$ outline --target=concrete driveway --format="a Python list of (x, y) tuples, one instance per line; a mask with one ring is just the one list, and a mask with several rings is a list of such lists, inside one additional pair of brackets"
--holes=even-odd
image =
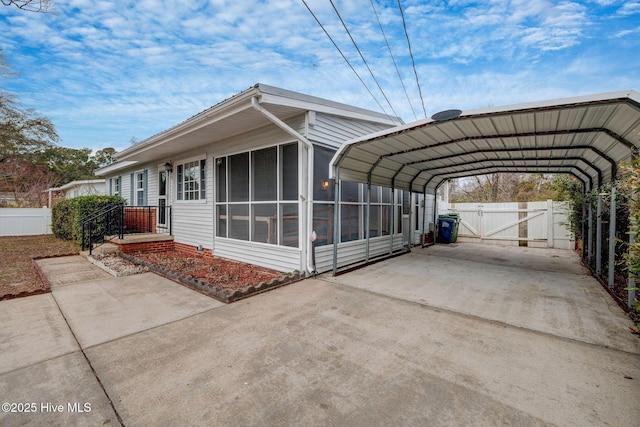
[[(0, 412), (0, 425), (491, 425), (635, 425), (640, 415), (636, 397), (640, 394), (640, 345), (625, 333), (629, 321), (596, 290), (599, 285), (584, 278), (584, 298), (578, 311), (599, 318), (593, 323), (619, 324), (619, 338), (589, 337), (583, 325), (574, 332), (553, 333), (553, 328), (563, 331), (562, 315), (540, 314), (549, 304), (532, 301), (530, 312), (493, 319), (501, 292), (475, 284), (470, 298), (450, 293), (448, 299), (467, 303), (448, 306), (429, 292), (407, 286), (412, 274), (385, 276), (383, 267), (427, 257), (440, 266), (448, 256), (436, 256), (435, 247), (391, 260), (335, 278), (306, 280), (226, 306), (150, 273), (121, 279), (106, 277), (92, 265), (77, 281), (72, 276), (54, 286), (51, 294), (0, 302), (0, 401), (37, 409), (29, 413)], [(89, 262), (73, 257), (45, 261), (42, 266), (47, 275), (85, 269)], [(573, 257), (549, 258), (549, 265), (567, 262), (555, 270), (538, 270), (526, 280), (554, 272), (566, 276), (570, 264), (579, 269)], [(495, 256), (503, 261), (473, 267), (476, 278), (517, 262), (508, 256)], [(415, 270), (425, 284), (440, 280), (436, 270), (423, 274), (424, 266)], [(472, 265), (474, 255), (470, 252), (463, 263), (459, 254), (455, 266)], [(358, 279), (369, 274), (376, 269), (367, 286)], [(378, 287), (384, 281), (399, 292)], [(544, 287), (533, 299), (551, 291)], [(519, 318), (521, 323), (509, 324), (511, 318)], [(443, 249), (454, 252), (464, 247)]]

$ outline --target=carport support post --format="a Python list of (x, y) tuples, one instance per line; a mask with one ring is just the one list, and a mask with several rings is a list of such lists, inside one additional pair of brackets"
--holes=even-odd
[(420, 234), (420, 241), (422, 244), (423, 249), (424, 247), (424, 241), (427, 240), (425, 237), (427, 234), (427, 230), (423, 229), (427, 221), (427, 186), (425, 185), (422, 191), (422, 198), (424, 205), (422, 209), (422, 234)]
[(602, 234), (602, 196), (599, 192), (597, 197), (596, 220), (596, 264), (595, 269), (598, 276), (601, 274), (602, 266)]
[(369, 256), (370, 246), (369, 248), (370, 240), (370, 217), (371, 195), (371, 178), (370, 173), (367, 180), (367, 197), (366, 214), (366, 218), (365, 222), (366, 226), (366, 250), (365, 263), (369, 263)]
[(616, 233), (615, 235), (616, 227), (616, 194), (615, 187), (616, 186), (612, 185), (611, 190), (611, 199), (609, 215), (609, 242), (608, 265), (608, 283), (610, 290), (614, 285), (615, 261), (615, 243)]
[(339, 164), (335, 169), (334, 194), (334, 203), (335, 201), (334, 210), (333, 235), (333, 275), (335, 276), (337, 272), (337, 259), (339, 231), (338, 225), (339, 217), (339, 204), (340, 200), (339, 181)]
[[(635, 280), (630, 270), (629, 272), (628, 283), (628, 307), (630, 310), (633, 306), (635, 299)], [(635, 234), (637, 230), (635, 217), (631, 214), (630, 222), (629, 245), (629, 251), (630, 251), (635, 242)]]
[[(594, 251), (593, 244), (593, 207), (591, 201), (588, 204), (588, 237), (587, 235), (588, 243), (588, 259), (587, 261), (590, 266), (592, 266), (593, 255)], [(587, 200), (586, 198), (587, 194), (585, 192), (585, 201)]]
[(391, 217), (390, 232), (390, 249), (389, 254), (391, 255), (393, 252), (393, 244), (395, 232), (395, 212), (396, 208), (395, 201), (395, 192), (394, 185), (396, 184), (392, 184), (391, 193), (391, 212), (390, 219)]
[(582, 207), (581, 226), (582, 248), (582, 257), (583, 261), (588, 258), (587, 257), (587, 253), (586, 230), (586, 223), (585, 219), (586, 215), (586, 203), (584, 198), (583, 196), (582, 203)]
[(415, 204), (414, 198), (414, 194), (410, 189), (409, 191), (409, 218), (408, 223), (409, 229), (407, 234), (408, 238), (408, 247), (411, 248), (412, 246), (412, 236), (414, 233), (412, 218), (413, 216), (413, 211)]

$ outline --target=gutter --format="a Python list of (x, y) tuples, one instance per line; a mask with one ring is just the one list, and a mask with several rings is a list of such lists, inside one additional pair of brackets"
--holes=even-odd
[[(280, 119), (267, 110), (262, 107), (259, 102), (257, 95), (251, 98), (251, 106), (263, 115), (269, 120), (284, 131), (306, 145), (308, 150), (308, 162), (307, 169), (309, 176), (307, 180), (308, 187), (307, 190), (307, 198), (302, 200), (307, 204), (307, 232), (311, 233), (313, 226), (313, 180), (312, 178), (314, 162), (314, 148), (311, 142)], [(316, 273), (316, 266), (312, 259), (313, 247), (313, 243), (310, 238), (307, 239), (306, 264), (308, 273), (312, 275)]]

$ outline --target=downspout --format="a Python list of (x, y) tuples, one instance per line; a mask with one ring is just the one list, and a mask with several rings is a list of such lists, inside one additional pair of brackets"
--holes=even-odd
[[(306, 145), (308, 150), (308, 154), (307, 158), (308, 162), (307, 168), (308, 175), (307, 184), (307, 196), (305, 201), (307, 206), (307, 233), (311, 233), (313, 226), (313, 185), (314, 149), (313, 144), (303, 136), (273, 114), (262, 107), (259, 103), (257, 96), (253, 96), (251, 100), (252, 107), (263, 115), (269, 120), (284, 131)], [(307, 249), (306, 260), (307, 270), (309, 274), (314, 274), (316, 270), (311, 258), (313, 247), (310, 238), (306, 238)]]

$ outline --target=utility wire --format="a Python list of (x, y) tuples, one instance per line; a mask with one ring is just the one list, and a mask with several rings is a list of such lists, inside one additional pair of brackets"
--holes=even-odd
[(334, 0), (329, 0), (333, 8), (344, 28), (365, 65), (380, 91), (390, 107), (393, 113), (396, 117), (398, 116), (386, 95), (384, 91), (375, 77), (372, 71), (357, 44), (352, 36), (340, 14), (337, 9), (333, 1)]
[(415, 64), (414, 56), (413, 56), (410, 42), (407, 30), (405, 18), (403, 10), (401, 4), (400, 0), (397, 1), (403, 23), (404, 31), (408, 45), (410, 56), (412, 61), (413, 69), (417, 84), (424, 114), (427, 119), (427, 115), (424, 103), (424, 101), (421, 89)]
[(408, 102), (412, 110), (415, 119), (417, 120), (417, 115), (408, 94), (399, 70), (398, 66), (396, 62), (387, 38), (382, 25), (380, 21), (379, 16), (377, 13), (373, 0), (370, 0), (371, 5), (375, 15), (382, 34), (384, 38), (386, 44), (391, 58), (395, 67), (396, 71), (404, 92)]
[(333, 39), (319, 20), (308, 5), (305, 0), (302, 0), (303, 3), (308, 10), (329, 39), (341, 55), (345, 61), (356, 75), (360, 81), (367, 90), (371, 96), (382, 110), (386, 116), (390, 116), (372, 92), (349, 61)]

